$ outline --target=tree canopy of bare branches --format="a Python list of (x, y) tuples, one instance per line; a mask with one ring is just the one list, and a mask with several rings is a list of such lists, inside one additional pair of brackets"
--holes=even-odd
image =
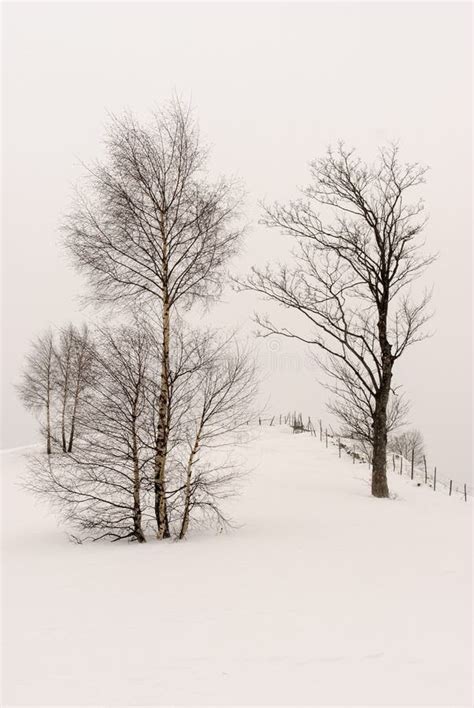
[(46, 441), (46, 450), (48, 455), (52, 453), (52, 441), (53, 437), (52, 426), (52, 404), (54, 384), (54, 344), (52, 331), (48, 330), (33, 343), (30, 353), (26, 356), (26, 364), (21, 382), (17, 388), (19, 396), (26, 408), (33, 411), (40, 416)]
[(94, 384), (93, 355), (87, 326), (83, 326), (81, 331), (71, 324), (60, 329), (59, 336), (59, 342), (54, 351), (55, 361), (55, 387), (60, 408), (60, 428), (61, 444), (63, 452), (72, 452), (76, 430), (78, 410), (83, 396)]
[(18, 387), (19, 396), (26, 407), (34, 411), (40, 418), (42, 431), (45, 437), (47, 453), (52, 454), (54, 444), (59, 443), (64, 452), (72, 450), (77, 426), (77, 413), (82, 400), (93, 383), (92, 356), (87, 327), (78, 328), (70, 324), (55, 333), (50, 329), (34, 341), (27, 359), (21, 382)]
[(388, 446), (390, 451), (405, 458), (407, 460), (411, 460), (413, 455), (413, 460), (415, 465), (421, 465), (424, 457), (424, 444), (423, 437), (420, 431), (416, 429), (410, 429), (412, 430), (407, 430), (397, 435), (390, 436)]
[(286, 328), (274, 323), (267, 317), (257, 317), (263, 336), (276, 334), (301, 340), (312, 346), (322, 367), (334, 382), (333, 390), (339, 398), (333, 410), (347, 423), (354, 424), (364, 436), (369, 434), (373, 451), (372, 495), (386, 498), (389, 494), (386, 473), (387, 430), (390, 426), (390, 416), (397, 412), (397, 403), (393, 403), (390, 414), (389, 401), (394, 394), (393, 377), (394, 366), (408, 346), (425, 337), (424, 326), (428, 318), (429, 294), (416, 299), (411, 296), (410, 286), (432, 261), (434, 257), (424, 255), (419, 237), (425, 224), (422, 201), (408, 202), (409, 194), (424, 182), (426, 170), (421, 165), (402, 163), (396, 145), (381, 149), (376, 164), (367, 165), (351, 150), (340, 144), (336, 150), (329, 150), (326, 156), (311, 163), (311, 184), (302, 191), (302, 197), (286, 205), (275, 204), (265, 208), (263, 223), (292, 236), (296, 244), (294, 265), (254, 270), (239, 287), (254, 291), (290, 310), (299, 317), (301, 327)]

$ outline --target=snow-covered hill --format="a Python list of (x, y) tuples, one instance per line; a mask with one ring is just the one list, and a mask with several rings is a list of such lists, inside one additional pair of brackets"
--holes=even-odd
[(45, 509), (15, 484), (25, 462), (20, 452), (3, 454), (3, 560), (4, 704), (221, 705), (471, 705), (471, 503), (442, 495), (396, 475), (389, 479), (395, 499), (381, 500), (370, 498), (367, 465), (357, 464), (307, 434), (293, 435), (287, 427), (257, 428), (244, 452), (253, 471), (245, 480), (241, 496), (232, 502), (232, 514), (241, 526), (228, 535), (199, 534), (184, 542), (136, 544), (71, 544)]

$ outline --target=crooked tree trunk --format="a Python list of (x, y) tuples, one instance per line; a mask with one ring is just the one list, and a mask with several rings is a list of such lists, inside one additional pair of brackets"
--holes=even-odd
[(168, 301), (166, 297), (163, 302), (162, 319), (162, 335), (163, 333), (160, 390), (158, 409), (158, 426), (156, 443), (154, 488), (155, 500), (155, 514), (157, 526), (157, 538), (161, 540), (170, 536), (166, 497), (166, 482), (165, 475), (168, 439), (169, 395), (169, 373), (170, 321)]
[(385, 498), (389, 497), (389, 490), (387, 480), (386, 462), (387, 446), (387, 411), (391, 384), (393, 363), (390, 344), (387, 335), (387, 327), (389, 300), (389, 285), (386, 284), (379, 305), (378, 331), (381, 354), (381, 379), (380, 386), (375, 397), (375, 407), (373, 419), (373, 461), (371, 490), (374, 497)]
[(202, 427), (201, 425), (196, 436), (195, 442), (190, 454), (187, 467), (185, 491), (185, 503), (181, 527), (179, 535), (180, 540), (185, 537), (189, 526), (189, 521), (191, 505), (191, 483), (193, 466), (199, 447)]

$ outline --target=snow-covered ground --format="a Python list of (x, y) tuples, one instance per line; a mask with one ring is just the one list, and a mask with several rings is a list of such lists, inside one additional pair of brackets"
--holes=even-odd
[(287, 427), (260, 428), (244, 452), (254, 470), (245, 480), (240, 498), (232, 502), (233, 516), (242, 525), (228, 535), (199, 534), (184, 542), (136, 544), (71, 544), (52, 516), (15, 483), (25, 463), (21, 452), (3, 453), (3, 705), (264, 705), (471, 705), (471, 503), (449, 497), (395, 475), (389, 480), (396, 499), (379, 501), (370, 497), (367, 465), (357, 464), (307, 434), (293, 435)]

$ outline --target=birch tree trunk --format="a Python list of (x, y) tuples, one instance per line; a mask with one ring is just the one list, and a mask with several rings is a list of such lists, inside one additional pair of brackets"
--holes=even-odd
[(52, 452), (51, 437), (51, 411), (50, 413), (51, 405), (51, 391), (49, 377), (48, 378), (47, 400), (46, 403), (46, 427), (47, 449), (47, 453), (49, 456)]
[[(74, 392), (73, 407), (71, 417), (71, 423), (69, 439), (67, 448), (67, 452), (71, 453), (73, 449), (73, 445), (75, 434), (75, 428), (81, 390), (81, 386), (83, 382), (84, 370), (86, 353), (83, 347), (79, 354), (77, 362), (77, 369), (76, 382)], [(81, 343), (80, 346), (85, 347), (85, 343)]]
[(71, 453), (73, 449), (73, 444), (75, 433), (75, 424), (76, 420), (79, 397), (79, 389), (80, 385), (79, 374), (76, 384), (75, 392), (74, 396), (73, 409), (71, 417), (71, 423), (69, 439), (67, 447), (67, 452)]
[(64, 376), (63, 393), (62, 407), (61, 414), (61, 438), (62, 448), (63, 452), (66, 452), (68, 447), (66, 440), (66, 410), (68, 394), (68, 383), (69, 373), (67, 369)]
[(133, 484), (133, 517), (135, 537), (140, 544), (146, 542), (142, 527), (142, 517), (140, 491), (140, 472), (138, 450), (137, 423), (136, 408), (136, 401), (132, 415), (132, 446), (133, 468), (134, 481)]
[(46, 372), (46, 428), (47, 450), (48, 455), (52, 454), (52, 442), (51, 419), (51, 406), (52, 372), (52, 363), (53, 349), (52, 342), (50, 339), (48, 354)]
[(166, 480), (165, 476), (168, 438), (169, 412), (169, 367), (170, 345), (170, 327), (169, 306), (167, 297), (163, 301), (162, 316), (162, 354), (160, 388), (158, 408), (158, 426), (155, 457), (155, 477), (154, 482), (155, 504), (155, 514), (157, 525), (157, 538), (161, 540), (170, 536), (166, 499)]
[(201, 423), (192, 449), (188, 461), (186, 475), (185, 498), (185, 503), (181, 527), (179, 535), (180, 540), (185, 537), (188, 529), (191, 504), (191, 484), (193, 465), (199, 448), (201, 431), (202, 429), (202, 423)]

